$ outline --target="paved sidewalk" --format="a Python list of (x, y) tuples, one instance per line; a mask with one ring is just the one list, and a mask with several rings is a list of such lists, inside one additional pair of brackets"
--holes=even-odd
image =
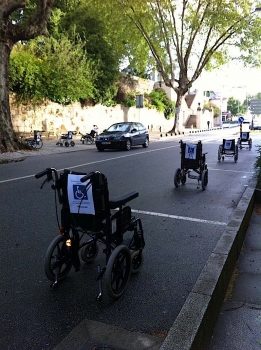
[(225, 301), (224, 301), (220, 315), (214, 331), (209, 350), (261, 350), (261, 204), (256, 203), (254, 208), (241, 252), (232, 277)]

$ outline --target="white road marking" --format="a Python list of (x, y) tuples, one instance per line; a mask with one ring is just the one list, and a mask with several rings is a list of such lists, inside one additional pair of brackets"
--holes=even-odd
[(148, 215), (155, 216), (164, 217), (174, 219), (189, 221), (197, 222), (201, 223), (205, 223), (213, 225), (213, 224), (218, 225), (224, 226), (228, 224), (224, 222), (200, 219), (189, 217), (180, 216), (167, 214), (152, 212), (145, 211), (139, 210), (131, 209), (131, 211), (136, 213)]

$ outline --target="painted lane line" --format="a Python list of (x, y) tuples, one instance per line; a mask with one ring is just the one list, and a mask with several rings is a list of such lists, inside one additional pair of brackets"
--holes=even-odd
[[(130, 157), (138, 155), (142, 155), (146, 153), (149, 153), (171, 148), (180, 147), (179, 145), (173, 145), (171, 146), (170, 146), (158, 149), (144, 151), (139, 153), (134, 153), (122, 156), (109, 158), (109, 159), (100, 160), (91, 162), (68, 167), (69, 169), (73, 169), (90, 165), (107, 162), (123, 158)], [(33, 175), (29, 175), (16, 178), (13, 178), (5, 180), (1, 180), (0, 183), (6, 183), (8, 182), (20, 180), (32, 177), (36, 176), (35, 175), (34, 173)], [(58, 172), (64, 171), (65, 168), (61, 168), (63, 169), (57, 169)]]
[(235, 170), (223, 169), (209, 168), (208, 169), (208, 170), (215, 171), (231, 172), (238, 173), (246, 173), (252, 174), (256, 173), (253, 171)]
[(225, 226), (228, 224), (224, 222), (223, 222), (208, 220), (194, 218), (181, 216), (167, 214), (152, 212), (131, 209), (131, 211), (136, 213), (148, 215), (153, 216), (165, 217), (168, 218), (181, 220), (188, 221), (203, 223)]

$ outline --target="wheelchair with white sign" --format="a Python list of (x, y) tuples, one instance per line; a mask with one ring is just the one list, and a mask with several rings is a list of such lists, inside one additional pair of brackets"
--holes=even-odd
[(197, 188), (201, 186), (202, 190), (205, 190), (208, 184), (208, 170), (206, 162), (206, 156), (207, 152), (205, 153), (202, 152), (202, 144), (200, 140), (197, 144), (184, 143), (181, 139), (180, 143), (181, 153), (181, 164), (180, 168), (177, 168), (174, 175), (174, 185), (176, 188), (180, 186), (180, 184), (185, 185), (187, 178), (194, 179), (198, 181)]
[(239, 149), (246, 148), (250, 151), (252, 147), (252, 139), (250, 137), (250, 132), (242, 132), (241, 130), (240, 135), (240, 136), (237, 141), (237, 145)]
[(69, 147), (69, 146), (73, 147), (75, 146), (75, 142), (73, 140), (73, 135), (77, 134), (75, 133), (77, 132), (70, 131), (69, 130), (67, 134), (63, 134), (61, 135), (59, 141), (55, 144), (58, 146), (62, 146)]
[(222, 159), (223, 162), (225, 159), (225, 157), (232, 157), (234, 160), (234, 162), (237, 162), (238, 158), (238, 146), (235, 141), (235, 139), (231, 139), (227, 140), (228, 139), (223, 139), (223, 141), (221, 145), (219, 145), (218, 152), (218, 161), (220, 161)]
[[(52, 188), (55, 192), (55, 199), (58, 195), (58, 200), (61, 205), (60, 219), (56, 207), (56, 215), (59, 233), (53, 240), (46, 251), (44, 264), (46, 277), (52, 282), (52, 288), (65, 278), (74, 266), (75, 271), (79, 271), (82, 263), (91, 264), (95, 259), (99, 260), (97, 271), (98, 293), (95, 300), (102, 300), (102, 280), (104, 280), (108, 296), (114, 300), (118, 299), (125, 291), (130, 275), (139, 272), (143, 264), (143, 250), (145, 244), (141, 220), (133, 216), (130, 206), (126, 204), (139, 196), (139, 192), (132, 192), (115, 200), (110, 200), (109, 195), (107, 179), (104, 174), (97, 172), (85, 173), (73, 172), (67, 169), (59, 174), (55, 168), (49, 168), (35, 175), (36, 178), (46, 177), (41, 187), (47, 182), (52, 182)], [(102, 267), (100, 261), (102, 257), (98, 254), (101, 247), (105, 258)]]

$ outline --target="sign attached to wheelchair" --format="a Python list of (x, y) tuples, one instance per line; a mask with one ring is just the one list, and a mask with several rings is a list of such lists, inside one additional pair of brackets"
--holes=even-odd
[(68, 177), (67, 191), (68, 195), (68, 199), (71, 213), (86, 214), (95, 215), (95, 212), (92, 191), (92, 185), (89, 180), (83, 183), (79, 180), (84, 176), (82, 175), (69, 174)]
[(238, 122), (240, 123), (244, 122), (244, 118), (242, 116), (238, 118)]

